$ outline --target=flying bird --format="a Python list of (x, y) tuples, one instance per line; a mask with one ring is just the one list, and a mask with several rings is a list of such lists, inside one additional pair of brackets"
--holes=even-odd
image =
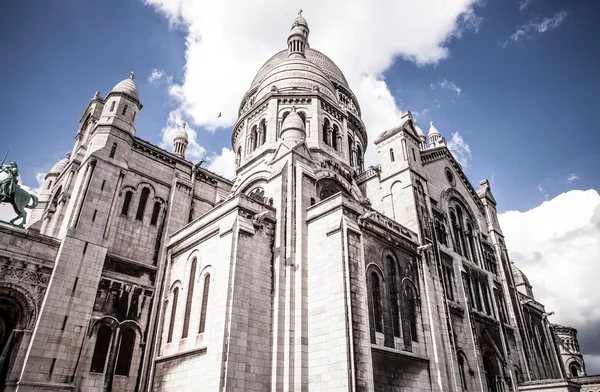
[(217, 117), (218, 118), (220, 118), (222, 114), (221, 112), (220, 112)]

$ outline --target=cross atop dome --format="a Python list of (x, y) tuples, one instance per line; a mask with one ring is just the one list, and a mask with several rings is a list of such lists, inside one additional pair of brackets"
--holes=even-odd
[(135, 75), (133, 71), (131, 73), (130, 71), (129, 78), (130, 79), (132, 79), (132, 81), (135, 77)]

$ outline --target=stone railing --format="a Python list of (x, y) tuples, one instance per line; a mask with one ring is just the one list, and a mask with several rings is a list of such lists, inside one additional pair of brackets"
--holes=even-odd
[(363, 182), (377, 175), (381, 172), (381, 165), (376, 165), (378, 166), (370, 166), (368, 169), (356, 174), (355, 176), (355, 180), (358, 184), (359, 183)]

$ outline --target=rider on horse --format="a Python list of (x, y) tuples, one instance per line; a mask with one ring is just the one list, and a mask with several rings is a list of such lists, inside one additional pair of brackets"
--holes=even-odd
[(12, 162), (8, 165), (0, 166), (0, 172), (8, 173), (8, 176), (0, 181), (0, 202), (4, 201), (8, 201), (14, 195), (16, 187), (18, 182), (18, 178), (19, 174), (17, 164), (14, 162)]

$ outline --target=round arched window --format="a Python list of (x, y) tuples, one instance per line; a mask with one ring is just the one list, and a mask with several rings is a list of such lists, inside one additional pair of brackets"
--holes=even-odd
[(455, 180), (454, 175), (450, 169), (446, 167), (445, 172), (446, 178), (448, 182), (449, 182), (451, 186), (455, 186), (456, 184)]

